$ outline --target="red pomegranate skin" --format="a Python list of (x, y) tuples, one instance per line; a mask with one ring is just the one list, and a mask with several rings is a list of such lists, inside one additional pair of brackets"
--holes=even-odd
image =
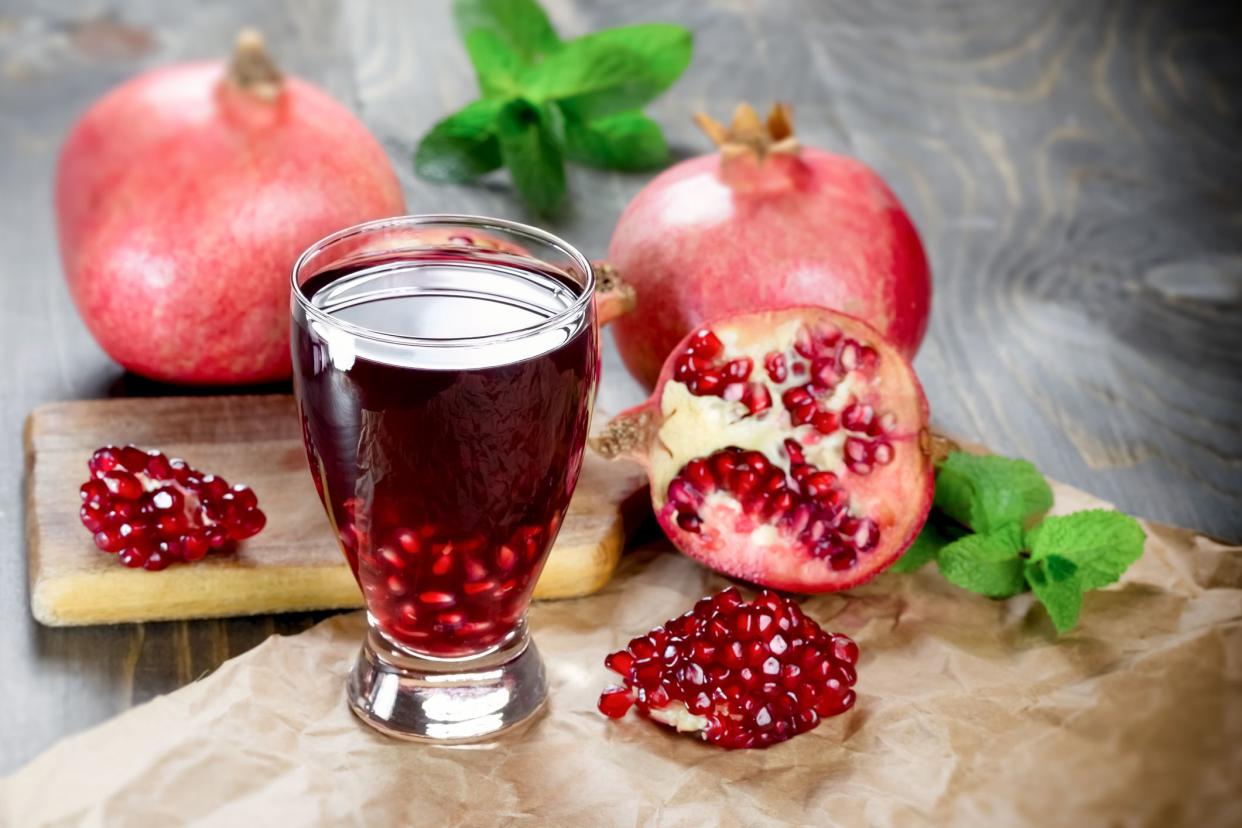
[(663, 172), (642, 190), (625, 209), (610, 241), (609, 260), (638, 294), (637, 309), (613, 324), (618, 348), (629, 371), (649, 389), (653, 388), (666, 355), (696, 324), (733, 314), (804, 304), (826, 306), (863, 319), (888, 337), (908, 359), (913, 357), (926, 331), (931, 303), (931, 274), (918, 233), (900, 202), (876, 172), (858, 160), (805, 147), (795, 155), (770, 155), (761, 162), (748, 155), (723, 160), (719, 152), (684, 161)]
[(116, 88), (92, 106), (74, 126), (61, 152), (56, 181), (56, 205), (62, 262), (72, 296), (91, 333), (106, 352), (127, 369), (157, 380), (188, 384), (243, 384), (286, 379), (291, 373), (289, 346), (289, 275), (296, 257), (314, 241), (344, 226), (405, 212), (400, 186), (384, 150), (353, 115), (317, 87), (286, 75), (274, 100), (268, 102), (225, 79), (226, 63), (219, 61), (175, 65), (151, 71)]

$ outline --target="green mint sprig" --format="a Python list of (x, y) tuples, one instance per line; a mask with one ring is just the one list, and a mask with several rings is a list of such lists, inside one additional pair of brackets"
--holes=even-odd
[(941, 573), (955, 585), (992, 598), (1006, 598), (1030, 590), (1046, 608), (1059, 634), (1073, 628), (1077, 622), (1085, 592), (1114, 583), (1141, 555), (1146, 535), (1134, 518), (1110, 510), (1088, 510), (1063, 516), (1043, 517), (1052, 505), (1052, 492), (1045, 479), (1028, 461), (952, 452), (938, 465), (932, 514), (914, 544), (893, 567), (894, 572), (913, 572), (934, 559)]
[(417, 175), (436, 182), (464, 182), (506, 166), (516, 189), (539, 213), (553, 212), (565, 196), (565, 157), (587, 165), (624, 170), (648, 169), (668, 161), (668, 148), (659, 126), (639, 109), (670, 86), (688, 66), (692, 52), (692, 34), (682, 27), (658, 23), (612, 28), (563, 42), (535, 0), (454, 0), (453, 8), (456, 24), (476, 73), (482, 97), (435, 124), (421, 140), (413, 158)]

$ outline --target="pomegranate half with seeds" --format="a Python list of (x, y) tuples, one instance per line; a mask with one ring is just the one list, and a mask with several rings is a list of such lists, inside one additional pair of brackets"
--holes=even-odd
[(600, 697), (599, 710), (611, 718), (622, 718), (633, 705), (648, 718), (726, 748), (764, 748), (815, 728), (821, 719), (846, 712), (854, 703), (858, 646), (847, 636), (827, 633), (793, 601), (766, 590), (748, 604), (734, 587), (699, 601), (692, 610), (630, 641), (625, 649), (609, 654), (604, 665), (622, 677), (624, 685), (607, 688)]
[(648, 467), (654, 511), (664, 531), (682, 552), (723, 573), (772, 588), (811, 593), (839, 590), (863, 583), (893, 563), (913, 541), (930, 510), (933, 480), (926, 400), (913, 369), (895, 347), (863, 321), (824, 308), (798, 307), (733, 316), (703, 325), (686, 337), (668, 356), (651, 399), (617, 417), (592, 444), (605, 457), (629, 456)]
[(257, 534), (267, 522), (253, 491), (244, 485), (230, 486), (223, 478), (196, 470), (179, 459), (169, 459), (160, 451), (146, 451), (131, 445), (123, 448), (108, 446), (97, 450), (88, 463), (91, 479), (81, 486), (80, 518), (101, 550), (117, 555), (122, 565), (156, 571), (178, 562), (192, 562), (203, 559), (209, 552), (230, 551), (236, 542)]

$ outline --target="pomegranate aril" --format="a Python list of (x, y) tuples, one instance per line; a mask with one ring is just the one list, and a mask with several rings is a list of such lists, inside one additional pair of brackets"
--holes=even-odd
[(865, 462), (869, 461), (870, 457), (869, 445), (865, 442), (856, 438), (850, 437), (845, 442), (843, 450), (845, 458), (849, 461), (858, 462)]
[(891, 463), (894, 458), (894, 454), (893, 447), (888, 443), (882, 442), (874, 445), (871, 453), (872, 459), (876, 464), (885, 465)]
[(761, 413), (772, 407), (771, 395), (766, 386), (760, 383), (750, 383), (746, 387), (741, 397), (741, 401), (752, 415)]
[(816, 347), (809, 330), (804, 327), (798, 331), (794, 341), (794, 348), (797, 353), (808, 359), (813, 358), (816, 354)]
[(407, 562), (405, 558), (394, 549), (387, 547), (381, 547), (378, 551), (377, 558), (384, 568), (394, 572), (403, 572), (407, 567)]
[(629, 653), (625, 651), (619, 651), (611, 654), (605, 658), (605, 666), (609, 669), (623, 676), (628, 676), (633, 665), (634, 661), (634, 657)]
[(168, 567), (173, 561), (173, 557), (159, 549), (155, 549), (149, 553), (143, 565), (148, 571), (159, 571)]
[(515, 551), (508, 546), (501, 546), (496, 554), (496, 563), (500, 571), (507, 572), (513, 569), (517, 561), (517, 555)]
[(683, 477), (673, 479), (668, 488), (668, 499), (672, 502), (695, 508), (702, 503), (702, 495)]
[(89, 504), (98, 505), (104, 503), (107, 498), (109, 493), (105, 484), (100, 479), (93, 479), (88, 481), (80, 487), (80, 494), (81, 498), (85, 504)]
[(440, 591), (424, 591), (418, 595), (418, 600), (425, 605), (436, 607), (443, 607), (450, 606), (455, 603), (455, 598), (451, 593)]
[(160, 536), (167, 537), (177, 537), (186, 529), (187, 523), (184, 513), (171, 513), (158, 516), (154, 525), (157, 532)]
[(768, 354), (765, 358), (764, 362), (765, 368), (770, 380), (776, 383), (783, 383), (787, 377), (787, 370), (785, 357), (783, 353), (774, 352)]
[(713, 396), (722, 390), (725, 384), (724, 379), (720, 373), (715, 371), (704, 371), (692, 377), (687, 384), (692, 393), (701, 396)]
[(826, 435), (833, 433), (839, 428), (839, 420), (836, 414), (826, 411), (818, 411), (812, 418), (811, 422), (816, 431), (821, 434)]
[(257, 509), (253, 509), (242, 514), (235, 525), (234, 540), (240, 540), (254, 536), (264, 528), (266, 521), (265, 514)]
[(120, 466), (131, 472), (142, 472), (146, 470), (150, 457), (149, 453), (130, 444), (116, 451), (116, 457)]
[(852, 568), (857, 562), (857, 557), (853, 551), (846, 551), (831, 555), (829, 559), (830, 564), (833, 570), (842, 571)]
[(469, 597), (473, 597), (489, 593), (496, 589), (496, 582), (492, 579), (478, 581), (465, 583), (462, 587), (463, 593)]
[(782, 395), (782, 402), (787, 409), (791, 411), (797, 408), (805, 406), (809, 404), (814, 404), (814, 399), (804, 386), (798, 386), (786, 390)]
[(748, 379), (753, 369), (753, 361), (748, 357), (743, 357), (729, 362), (724, 366), (723, 373), (726, 378), (736, 381), (743, 381)]
[(249, 510), (257, 507), (257, 498), (251, 489), (245, 486), (239, 485), (234, 485), (230, 491), (236, 506), (242, 510)]
[(415, 554), (419, 552), (422, 544), (419, 535), (415, 532), (408, 530), (401, 530), (396, 534), (395, 539), (404, 552), (408, 554)]
[(598, 704), (599, 710), (607, 717), (616, 719), (621, 718), (625, 715), (633, 704), (633, 700), (630, 692), (627, 688), (614, 686), (608, 688), (601, 694)]
[(449, 612), (441, 612), (436, 615), (436, 622), (435, 626), (442, 631), (448, 631), (455, 630), (461, 626), (465, 621), (466, 615), (459, 611), (453, 611)]
[(707, 359), (711, 359), (719, 355), (723, 350), (723, 345), (716, 335), (707, 329), (700, 329), (690, 339), (688, 345), (689, 350), (695, 355)]
[(126, 500), (135, 500), (143, 494), (144, 489), (142, 484), (135, 476), (124, 471), (115, 470), (106, 473), (102, 479), (108, 493), (113, 496)]
[(101, 508), (97, 505), (86, 503), (81, 506), (79, 511), (80, 519), (83, 524), (90, 532), (95, 533), (99, 532), (104, 527), (103, 514)]
[(835, 357), (836, 364), (839, 370), (844, 373), (855, 370), (861, 364), (861, 349), (859, 343), (849, 338), (841, 341), (838, 345)]
[(835, 387), (840, 380), (840, 375), (833, 360), (821, 358), (811, 361), (810, 374), (813, 384), (822, 389), (830, 389)]
[(674, 373), (674, 379), (680, 382), (686, 382), (691, 378), (698, 374), (706, 365), (691, 354), (685, 354), (676, 362)]
[(97, 478), (101, 477), (107, 472), (115, 468), (119, 463), (116, 453), (119, 450), (114, 447), (109, 446), (97, 450), (92, 456), (88, 463), (88, 467), (93, 476)]
[(865, 432), (874, 417), (874, 409), (870, 405), (854, 402), (846, 407), (841, 413), (841, 421), (844, 427), (852, 431), (858, 431)]
[(132, 568), (137, 568), (145, 566), (149, 557), (149, 553), (144, 550), (134, 547), (126, 547), (119, 552), (118, 559), (124, 566)]
[(650, 688), (656, 685), (660, 680), (664, 672), (664, 668), (661, 664), (649, 659), (645, 659), (637, 662), (632, 671), (635, 682), (645, 687)]

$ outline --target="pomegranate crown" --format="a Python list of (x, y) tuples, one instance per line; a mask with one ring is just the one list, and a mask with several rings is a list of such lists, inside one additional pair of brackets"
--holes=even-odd
[(766, 121), (761, 120), (756, 110), (749, 103), (743, 102), (736, 107), (731, 124), (727, 127), (701, 111), (693, 116), (695, 122), (710, 138), (725, 158), (751, 154), (761, 160), (770, 154), (779, 155), (793, 155), (799, 151), (800, 146), (793, 133), (792, 108), (787, 102), (777, 102), (773, 104)]
[(279, 96), (283, 75), (267, 51), (265, 42), (261, 33), (254, 29), (246, 28), (239, 33), (235, 43), (234, 51), (228, 66), (228, 78), (241, 89), (265, 101), (273, 101)]

